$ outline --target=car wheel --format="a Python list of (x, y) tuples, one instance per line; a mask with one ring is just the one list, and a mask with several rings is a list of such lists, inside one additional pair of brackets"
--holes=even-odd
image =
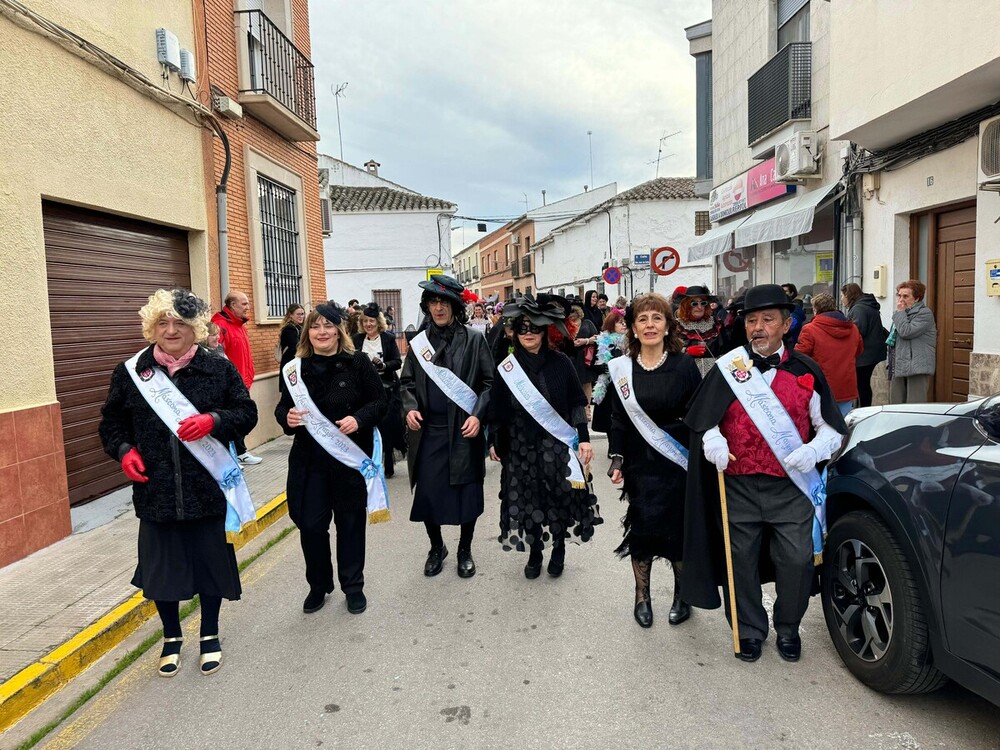
[(901, 694), (929, 692), (942, 686), (948, 679), (932, 664), (927, 623), (915, 578), (899, 544), (880, 518), (869, 512), (852, 512), (837, 521), (830, 530), (826, 543), (822, 576), (822, 601), (827, 626), (836, 649), (847, 667), (860, 681), (880, 692)]

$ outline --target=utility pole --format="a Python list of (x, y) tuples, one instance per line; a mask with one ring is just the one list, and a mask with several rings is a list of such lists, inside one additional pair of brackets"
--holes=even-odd
[(336, 111), (338, 127), (338, 132), (340, 152), (340, 160), (343, 161), (344, 159), (343, 145), (339, 107), (339, 100), (342, 96), (346, 96), (345, 92), (348, 82), (332, 85), (331, 89), (335, 97)]
[(588, 141), (590, 161), (590, 185), (592, 189), (594, 186), (593, 160), (592, 145), (592, 131), (588, 129), (587, 133), (588, 137)]

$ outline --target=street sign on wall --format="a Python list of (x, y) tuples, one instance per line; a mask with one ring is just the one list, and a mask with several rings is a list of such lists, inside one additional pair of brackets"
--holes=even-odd
[(650, 253), (638, 254), (638, 253), (634, 255), (634, 264), (638, 266), (648, 266), (650, 263)]
[(616, 267), (609, 267), (603, 271), (602, 277), (607, 284), (618, 284), (621, 278), (621, 271)]
[(671, 274), (679, 268), (680, 264), (680, 255), (676, 249), (668, 246), (664, 246), (653, 251), (651, 255), (651, 265), (653, 270), (656, 274), (666, 276)]

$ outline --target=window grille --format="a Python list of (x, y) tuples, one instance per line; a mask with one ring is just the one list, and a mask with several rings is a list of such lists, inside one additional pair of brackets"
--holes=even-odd
[(258, 174), (258, 189), (262, 239), (262, 253), (267, 312), (269, 318), (282, 318), (290, 304), (301, 304), (301, 285), (302, 279), (299, 248), (299, 231), (297, 225), (296, 191)]
[(695, 232), (696, 236), (700, 236), (706, 233), (711, 227), (710, 216), (710, 212), (706, 210), (702, 211), (695, 211)]

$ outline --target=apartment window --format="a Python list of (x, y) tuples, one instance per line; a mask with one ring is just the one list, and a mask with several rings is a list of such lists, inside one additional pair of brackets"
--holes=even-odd
[(267, 318), (281, 318), (290, 304), (302, 304), (302, 276), (299, 258), (299, 231), (297, 219), (297, 196), (294, 190), (258, 174), (258, 194), (261, 230), (261, 248)]
[(712, 178), (713, 142), (712, 113), (712, 56), (711, 51), (695, 56), (696, 66), (696, 180), (708, 180)]
[(397, 329), (401, 329), (401, 290), (397, 289), (388, 290), (386, 289), (374, 289), (372, 292), (372, 299), (379, 307), (384, 312), (392, 307)]
[(777, 8), (778, 15), (777, 20), (778, 31), (777, 42), (777, 50), (780, 50), (787, 45), (794, 42), (810, 42), (810, 25), (809, 0), (779, 0)]
[(706, 210), (702, 211), (695, 211), (695, 232), (696, 236), (700, 236), (706, 233), (711, 227), (710, 216), (710, 212)]

